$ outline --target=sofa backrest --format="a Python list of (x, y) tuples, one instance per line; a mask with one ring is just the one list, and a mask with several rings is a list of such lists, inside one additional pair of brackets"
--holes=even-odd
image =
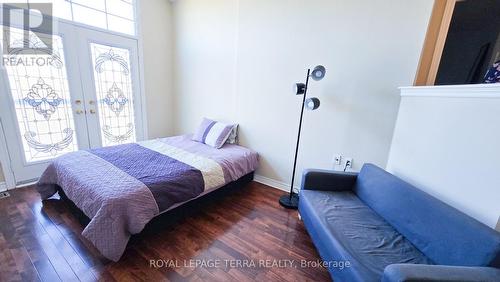
[(470, 266), (491, 266), (500, 267), (500, 233), (457, 210), (378, 167), (371, 164), (365, 164), (362, 169), (355, 184), (354, 191), (361, 200), (382, 217), (430, 259), (436, 264)]

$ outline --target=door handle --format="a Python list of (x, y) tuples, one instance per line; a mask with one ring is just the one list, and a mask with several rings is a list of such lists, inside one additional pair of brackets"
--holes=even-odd
[(79, 105), (83, 102), (80, 100), (75, 100), (75, 104), (78, 105)]
[(95, 101), (91, 100), (89, 102), (90, 105), (94, 105), (95, 103)]
[(76, 110), (76, 114), (80, 115), (84, 113), (84, 111), (82, 110)]
[(90, 114), (95, 114), (97, 112), (95, 110), (91, 109), (90, 112)]

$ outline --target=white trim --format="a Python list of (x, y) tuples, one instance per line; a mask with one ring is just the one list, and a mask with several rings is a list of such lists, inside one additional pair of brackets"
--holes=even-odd
[(4, 133), (1, 118), (0, 120), (0, 163), (2, 167), (3, 174), (5, 178), (5, 182), (1, 182), (6, 185), (5, 189), (11, 189), (15, 188), (16, 185), (14, 176), (13, 172), (11, 168), (11, 162)]
[[(256, 174), (254, 176), (254, 181), (283, 191), (288, 192), (290, 191), (290, 185), (291, 184), (280, 181), (266, 177)], [(294, 190), (297, 191), (301, 188), (298, 186), (294, 186)]]
[(135, 3), (134, 7), (135, 11), (135, 24), (138, 50), (139, 78), (141, 97), (142, 119), (143, 139), (146, 140), (150, 139), (149, 137), (147, 108), (146, 89), (145, 85), (144, 50), (143, 42), (142, 23), (141, 21), (142, 17), (142, 12), (139, 1), (134, 1)]
[(38, 179), (31, 181), (17, 185), (18, 186), (14, 187), (15, 189), (20, 188), (22, 188), (32, 186), (36, 184), (37, 184), (38, 180)]
[(401, 92), (401, 97), (441, 97), (448, 98), (446, 97), (463, 98), (500, 98), (500, 84), (471, 84), (469, 85), (457, 85), (435, 86), (404, 87), (399, 88)]
[(0, 192), (3, 192), (8, 190), (7, 188), (7, 184), (4, 182), (0, 182)]
[(36, 181), (31, 181), (17, 185), (16, 183), (14, 186), (9, 187), (6, 182), (0, 182), (0, 192), (7, 191), (15, 189), (23, 188), (25, 187), (29, 187), (37, 184), (38, 180), (34, 180)]

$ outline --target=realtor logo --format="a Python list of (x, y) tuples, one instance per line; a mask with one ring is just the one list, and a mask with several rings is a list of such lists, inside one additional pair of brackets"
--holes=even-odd
[(2, 44), (4, 55), (33, 54), (38, 54), (43, 53), (52, 55), (52, 42), (53, 26), (52, 15), (53, 7), (52, 3), (4, 3), (0, 5), (2, 12), (2, 21), (1, 19), (3, 37)]

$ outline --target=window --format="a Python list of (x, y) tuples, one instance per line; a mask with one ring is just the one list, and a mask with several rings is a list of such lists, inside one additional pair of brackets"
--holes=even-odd
[(35, 0), (27, 0), (28, 3), (45, 2), (49, 2), (53, 3), (53, 15), (56, 17), (105, 29), (131, 35), (136, 35), (135, 22), (135, 0), (43, 0), (39, 1)]

